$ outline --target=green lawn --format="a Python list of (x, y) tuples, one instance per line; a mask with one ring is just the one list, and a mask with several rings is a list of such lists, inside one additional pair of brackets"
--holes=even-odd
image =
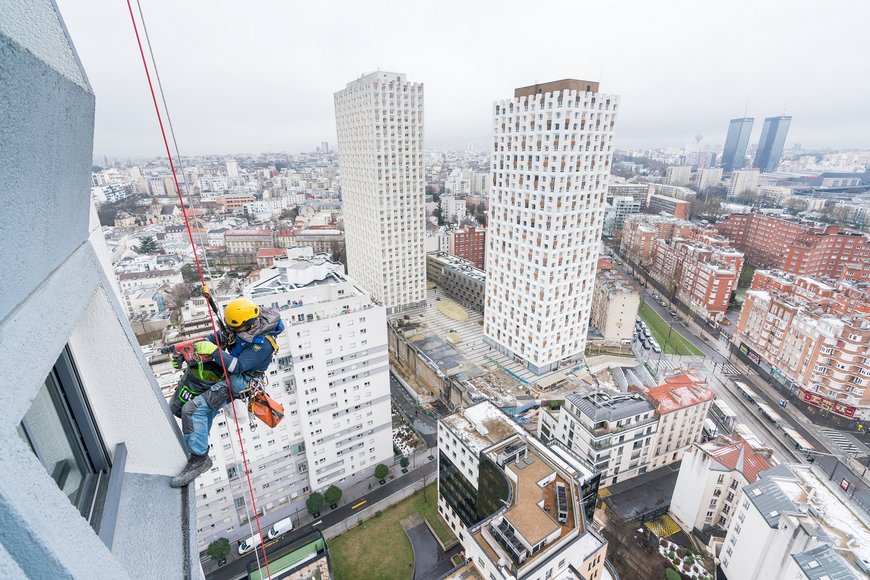
[(665, 354), (686, 355), (702, 356), (704, 354), (674, 329), (670, 334), (670, 338), (668, 341), (669, 327), (669, 323), (662, 319), (655, 310), (642, 301), (639, 311), (639, 316), (645, 323)]
[(443, 541), (452, 541), (453, 535), (437, 512), (437, 484), (431, 484), (426, 489), (426, 500), (423, 491), (418, 492), (384, 511), (380, 517), (374, 517), (328, 542), (335, 580), (408, 579), (413, 576), (413, 554), (410, 543), (401, 525), (401, 520), (416, 512), (425, 518)]

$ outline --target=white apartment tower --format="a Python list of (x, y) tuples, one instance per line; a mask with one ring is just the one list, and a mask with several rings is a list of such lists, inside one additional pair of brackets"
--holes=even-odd
[(376, 72), (357, 79), (335, 94), (335, 107), (340, 174), (349, 275), (362, 285), (375, 301), (385, 306), (390, 314), (420, 305), (425, 301), (425, 256), (423, 246), (425, 214), (423, 144), (423, 84), (407, 82), (405, 74)]
[[(302, 509), (309, 491), (323, 491), (333, 484), (343, 488), (372, 474), (375, 466), (392, 458), (392, 438), (385, 308), (373, 304), (369, 296), (344, 274), (341, 265), (313, 255), (310, 246), (289, 249), (287, 258), (275, 260), (275, 267), (263, 270), (258, 281), (247, 287), (245, 293), (262, 307), (279, 307), (286, 329), (278, 338), (279, 351), (269, 370), (269, 394), (284, 406), (285, 418), (274, 430), (260, 423), (251, 431), (246, 411), (240, 410), (241, 427), (258, 507), (261, 511), (261, 524), (267, 526)], [(245, 506), (246, 496), (232, 412), (221, 412), (210, 435), (210, 453), (215, 467), (197, 479), (199, 540), (202, 548), (221, 535), (234, 540), (249, 535)]]
[(613, 128), (619, 97), (599, 93), (597, 81), (562, 80), (515, 89), (514, 98), (495, 102), (487, 266), (488, 273), (484, 327), (486, 340), (500, 351), (520, 359), (537, 375), (581, 358), (585, 346), (612, 153)]

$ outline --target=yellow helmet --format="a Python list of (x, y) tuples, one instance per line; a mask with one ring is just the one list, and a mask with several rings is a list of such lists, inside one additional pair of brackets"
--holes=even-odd
[(234, 330), (245, 329), (259, 318), (259, 308), (254, 302), (247, 298), (241, 297), (228, 302), (225, 308), (224, 316), (226, 325)]

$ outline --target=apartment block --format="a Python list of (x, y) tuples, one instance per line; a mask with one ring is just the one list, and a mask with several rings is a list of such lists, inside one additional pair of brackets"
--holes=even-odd
[(632, 215), (626, 218), (619, 250), (625, 254), (638, 265), (650, 265), (655, 255), (655, 242), (659, 239), (683, 238), (690, 239), (697, 226), (688, 221), (668, 216), (642, 215)]
[(802, 401), (847, 418), (870, 419), (870, 350), (870, 303), (866, 288), (846, 283), (839, 286), (845, 290), (840, 297), (835, 286), (818, 281), (761, 273), (753, 287), (746, 293), (739, 321), (733, 335), (734, 344), (757, 363), (774, 372), (780, 382), (789, 385)]
[(449, 253), (470, 262), (479, 270), (484, 270), (486, 262), (485, 258), (486, 252), (486, 229), (472, 226), (470, 227), (449, 231), (448, 234)]
[(670, 513), (683, 529), (709, 532), (715, 529), (722, 534), (727, 530), (736, 511), (738, 497), (744, 486), (756, 482), (759, 474), (775, 466), (770, 449), (754, 449), (747, 441), (721, 436), (705, 443), (694, 443), (683, 455), (679, 473), (670, 506)]
[(690, 211), (691, 203), (688, 201), (662, 195), (654, 194), (649, 197), (648, 212), (654, 214), (659, 214), (664, 213), (679, 219), (688, 219)]
[(422, 84), (409, 82), (404, 74), (379, 71), (366, 75), (347, 84), (346, 88), (334, 94), (338, 150), (349, 274), (379, 303), (392, 313), (419, 306), (425, 302), (424, 222), (425, 218), (423, 149), (424, 93)]
[(649, 271), (652, 277), (665, 286), (674, 289), (675, 296), (697, 314), (712, 321), (721, 320), (727, 310), (732, 291), (736, 290), (743, 264), (743, 254), (731, 248), (716, 247), (698, 241), (675, 238), (657, 240), (655, 244), (655, 253), (653, 262)]
[(640, 213), (641, 209), (641, 203), (631, 196), (616, 196), (609, 199), (605, 207), (603, 230), (604, 235), (611, 235), (618, 234), (623, 229), (626, 218), (630, 215)]
[(445, 194), (441, 196), (441, 206), (442, 216), (445, 221), (449, 223), (457, 223), (462, 221), (467, 214), (466, 201), (465, 197), (458, 197), (452, 194)]
[(228, 253), (233, 254), (255, 255), (259, 249), (275, 247), (274, 233), (270, 230), (231, 230), (224, 233), (225, 245)]
[[(241, 429), (262, 524), (268, 525), (301, 509), (309, 492), (323, 491), (332, 484), (342, 487), (355, 482), (358, 475), (370, 476), (376, 464), (392, 459), (392, 439), (385, 307), (375, 304), (358, 285), (344, 274), (342, 266), (312, 254), (311, 248), (288, 249), (286, 259), (276, 259), (273, 268), (262, 270), (258, 281), (245, 288), (245, 294), (263, 307), (279, 307), (286, 329), (278, 338), (279, 351), (269, 370), (269, 394), (285, 407), (285, 418), (275, 429), (250, 428), (244, 420)], [(232, 414), (220, 412), (209, 439), (214, 467), (195, 482), (200, 503), (197, 514), (201, 548), (217, 537), (236, 539), (249, 534), (245, 506), (244, 483)]]
[(870, 528), (866, 514), (849, 496), (849, 482), (830, 481), (828, 477), (809, 464), (796, 465), (781, 465), (761, 473), (757, 481), (743, 487), (720, 554), (721, 569), (729, 580), (764, 580), (772, 578), (794, 578), (812, 580), (866, 578), (870, 567)]
[(651, 454), (649, 458), (650, 469), (654, 469), (680, 460), (684, 452), (693, 444), (699, 440), (706, 417), (714, 396), (712, 391), (704, 382), (694, 375), (682, 371), (671, 376), (665, 377), (662, 383), (651, 388), (645, 393), (654, 406), (659, 419), (655, 445), (650, 450)]
[(599, 259), (592, 300), (590, 324), (597, 329), (606, 343), (619, 343), (625, 340), (631, 341), (634, 329), (634, 324), (640, 304), (640, 295), (628, 279), (617, 271), (608, 259)]
[(182, 439), (117, 297), (117, 284), (90, 191), (93, 150), (95, 96), (55, 2), (44, 0), (11, 0), (0, 4), (0, 96), (5, 122), (1, 136), (4, 161), (0, 166), (0, 198), (19, 201), (6, 205), (0, 237), (6, 260), (0, 293), (0, 342), (6, 362), (5, 388), (0, 389), (2, 464), (0, 475), (0, 576), (7, 578), (203, 578), (192, 521), (197, 500), (193, 488), (173, 489), (168, 483), (187, 463)]
[(599, 580), (607, 576), (605, 565), (607, 542), (592, 527), (591, 516), (597, 496), (599, 476), (560, 446), (546, 446), (510, 419), (488, 400), (438, 420), (438, 511), (458, 537), (466, 556), (466, 564), (449, 578), (479, 577), (492, 579), (543, 580), (554, 578), (580, 578)]
[(476, 268), (469, 262), (445, 253), (429, 253), (427, 257), (427, 277), (430, 282), (434, 283), (448, 295), (462, 305), (482, 313), (484, 308), (486, 281), (486, 276), (484, 272)]
[(740, 170), (731, 173), (727, 196), (730, 197), (743, 197), (746, 193), (753, 194), (757, 193), (759, 176), (760, 174), (758, 170)]
[(671, 166), (666, 168), (666, 184), (674, 186), (688, 186), (691, 181), (692, 166)]
[(700, 193), (710, 188), (721, 184), (723, 173), (723, 169), (721, 168), (705, 167), (707, 168), (699, 168), (695, 177), (694, 186), (696, 190)]
[(583, 460), (588, 461), (596, 471), (600, 471), (602, 485), (610, 485), (647, 472), (650, 452), (656, 442), (658, 423), (654, 405), (644, 395), (636, 393), (613, 393), (597, 391), (584, 394), (571, 394), (566, 397), (563, 405), (555, 411), (542, 407), (539, 416), (538, 435), (544, 442), (553, 441), (559, 442)]
[(629, 196), (639, 203), (642, 209), (646, 207), (649, 196), (652, 192), (652, 187), (648, 184), (620, 183), (622, 184), (609, 184), (607, 190), (607, 199), (622, 196)]
[(590, 306), (603, 220), (604, 200), (610, 173), (612, 153), (613, 126), (617, 116), (618, 97), (599, 92), (598, 82), (564, 80), (518, 88), (512, 98), (494, 104), (492, 164), (492, 186), (490, 192), (487, 259), (488, 282), (484, 326), (485, 339), (491, 346), (522, 361), (535, 374), (543, 373), (577, 362), (582, 356), (586, 342)]
[(870, 281), (870, 235), (847, 231), (841, 232), (838, 226), (825, 224), (807, 223), (754, 213), (739, 215), (731, 215), (716, 224), (718, 231), (731, 239), (737, 249), (745, 253), (747, 261), (757, 267), (778, 269), (795, 274), (863, 282)]
[(277, 248), (292, 248), (304, 246), (311, 247), (315, 254), (331, 254), (345, 245), (345, 235), (343, 231), (334, 227), (319, 227), (315, 226), (306, 229), (282, 230), (275, 231), (275, 244)]

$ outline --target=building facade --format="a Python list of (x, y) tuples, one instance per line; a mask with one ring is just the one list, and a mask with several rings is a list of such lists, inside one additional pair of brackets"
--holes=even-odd
[(870, 235), (847, 231), (840, 232), (839, 226), (817, 223), (808, 223), (755, 213), (741, 215), (732, 215), (715, 224), (719, 233), (729, 238), (737, 249), (745, 253), (747, 261), (757, 267), (779, 269), (791, 274), (865, 282), (870, 281)]
[(714, 396), (712, 390), (702, 381), (693, 375), (685, 373), (678, 373), (664, 378), (662, 383), (649, 389), (646, 394), (655, 407), (659, 419), (655, 445), (650, 449), (649, 468), (654, 469), (680, 460), (687, 449), (700, 439), (703, 425)]
[(673, 186), (688, 186), (691, 181), (692, 166), (669, 166), (666, 170), (666, 184)]
[(425, 301), (424, 208), (423, 113), (424, 92), (422, 83), (409, 82), (404, 74), (377, 72), (356, 79), (334, 95), (342, 194), (342, 205), (347, 243), (348, 273), (379, 303), (392, 313), (421, 305)]
[(604, 577), (607, 543), (590, 525), (598, 488), (599, 476), (561, 447), (544, 445), (511, 420), (488, 400), (438, 420), (438, 511), (459, 539), (466, 557), (466, 564), (457, 577), (464, 577), (463, 572), (490, 579), (543, 580), (554, 578), (581, 578), (599, 580)]
[(699, 168), (697, 172), (694, 184), (696, 189), (699, 193), (703, 192), (712, 187), (720, 185), (722, 180), (723, 170), (721, 167), (716, 168), (710, 167)]
[(230, 230), (224, 233), (225, 245), (228, 253), (232, 254), (247, 255), (255, 256), (260, 249), (265, 248), (271, 248), (275, 246), (274, 236), (274, 232), (270, 230)]
[(754, 122), (754, 118), (739, 118), (730, 120), (729, 127), (721, 159), (721, 166), (726, 173), (743, 168), (745, 164), (746, 153), (752, 128)]
[(0, 341), (8, 366), (4, 375), (9, 387), (1, 389), (3, 465), (0, 471), (0, 576), (7, 578), (203, 578), (192, 522), (197, 499), (192, 487), (172, 490), (168, 481), (187, 463), (183, 441), (118, 300), (119, 289), (110, 265), (110, 256), (90, 194), (95, 97), (56, 4), (46, 0), (13, 0), (0, 4), (0, 99), (7, 122), (0, 131), (4, 160), (0, 167), (0, 197), (20, 201), (7, 207), (0, 236), (7, 260), (0, 286)]
[[(392, 459), (392, 440), (385, 308), (373, 303), (367, 294), (343, 273), (342, 266), (312, 255), (310, 248), (288, 249), (288, 257), (261, 272), (259, 280), (245, 289), (245, 294), (263, 307), (279, 307), (286, 329), (278, 338), (279, 351), (269, 370), (269, 394), (285, 408), (285, 419), (274, 429), (251, 429), (244, 421), (241, 427), (263, 526), (303, 510), (308, 493), (335, 485), (343, 487), (372, 474), (376, 464)], [(195, 482), (200, 503), (197, 512), (201, 548), (217, 537), (238, 539), (249, 534), (238, 453), (231, 438), (236, 436), (231, 413), (221, 411), (212, 430), (210, 454), (215, 466)]]
[(679, 219), (688, 219), (691, 202), (662, 195), (652, 195), (649, 200), (648, 211), (654, 214), (659, 214), (664, 213)]
[(461, 229), (448, 231), (448, 237), (449, 253), (470, 262), (479, 270), (485, 270), (486, 236), (486, 229), (475, 227), (469, 227)]
[(571, 394), (566, 397), (563, 405), (556, 412), (542, 406), (539, 416), (538, 435), (544, 442), (557, 441), (601, 473), (601, 485), (612, 485), (648, 471), (649, 452), (655, 444), (658, 421), (654, 407), (646, 397), (637, 393), (626, 393), (612, 394), (601, 391), (584, 394)]
[(492, 167), (488, 230), (487, 271), (492, 273), (488, 280), (484, 327), (486, 340), (495, 348), (522, 361), (533, 373), (543, 373), (578, 360), (584, 351), (595, 271), (602, 228), (604, 203), (612, 155), (613, 125), (617, 117), (618, 97), (598, 92), (598, 83), (575, 80), (566, 80), (516, 89), (513, 99), (500, 101), (494, 104)]
[(621, 183), (623, 184), (609, 184), (607, 190), (607, 198), (622, 196), (630, 196), (636, 200), (640, 205), (642, 209), (646, 207), (649, 196), (652, 191), (651, 185), (647, 184)]
[(760, 473), (775, 466), (769, 449), (754, 449), (747, 441), (721, 436), (706, 443), (695, 443), (684, 453), (670, 507), (670, 513), (683, 529), (706, 532), (716, 527), (721, 534), (727, 530), (738, 506), (737, 498), (744, 486), (756, 482)]
[(619, 273), (607, 259), (599, 259), (591, 307), (591, 325), (599, 330), (605, 343), (611, 342), (616, 343), (632, 339), (634, 324), (640, 304), (640, 294), (631, 284), (627, 278)]
[(745, 194), (755, 194), (758, 188), (759, 172), (754, 170), (741, 170), (732, 172), (728, 188), (727, 197), (744, 197)]
[(640, 213), (642, 207), (641, 203), (631, 196), (616, 196), (609, 199), (605, 208), (603, 231), (604, 235), (615, 235), (622, 231), (626, 218), (630, 215)]
[(444, 253), (429, 253), (427, 257), (427, 278), (430, 282), (434, 283), (453, 299), (465, 306), (482, 313), (484, 309), (486, 281), (486, 276), (484, 272), (476, 268), (469, 262)]
[(870, 366), (866, 363), (870, 357), (870, 301), (865, 290), (846, 283), (838, 288), (820, 281), (770, 274), (758, 271), (751, 290), (746, 293), (739, 320), (733, 335), (735, 345), (759, 364), (776, 370), (776, 375), (804, 402), (847, 418), (870, 419)]
[(767, 173), (776, 171), (780, 161), (791, 120), (791, 116), (766, 117), (763, 127), (758, 146), (756, 152), (753, 167), (760, 169), (763, 172)]
[(866, 515), (833, 481), (810, 465), (781, 465), (761, 473), (758, 480), (744, 487), (739, 495), (735, 516), (731, 520), (720, 557), (722, 571), (729, 580), (762, 580), (771, 578), (830, 579), (851, 579), (866, 578), (870, 560), (870, 529)]

